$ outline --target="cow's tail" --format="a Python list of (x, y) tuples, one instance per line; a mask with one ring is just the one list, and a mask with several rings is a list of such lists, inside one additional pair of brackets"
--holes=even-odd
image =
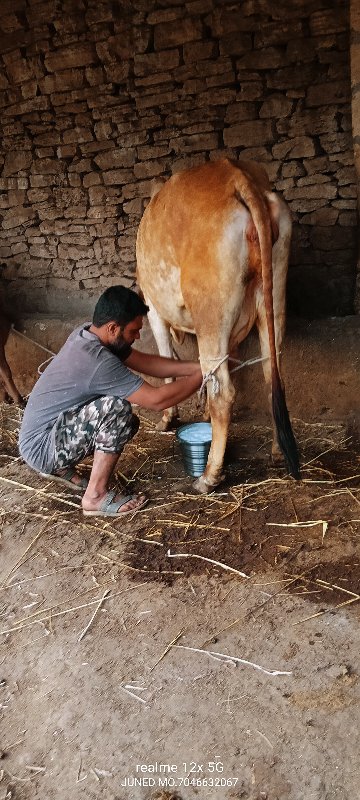
[(242, 172), (241, 180), (236, 188), (240, 200), (247, 206), (256, 228), (259, 241), (262, 269), (262, 276), (264, 300), (269, 340), (272, 382), (272, 410), (277, 432), (278, 439), (289, 473), (296, 479), (300, 479), (300, 471), (298, 451), (292, 428), (286, 403), (285, 395), (280, 376), (277, 358), (275, 336), (273, 301), (272, 250), (272, 231), (268, 207), (262, 194), (253, 187), (246, 175)]

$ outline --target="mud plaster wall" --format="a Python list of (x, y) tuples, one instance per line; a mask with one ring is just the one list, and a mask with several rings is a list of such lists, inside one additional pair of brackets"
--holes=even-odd
[(2, 138), (0, 154), (1, 193), (0, 252), (1, 276), (10, 298), (20, 311), (79, 313), (93, 305), (93, 297), (111, 283), (134, 283), (136, 230), (154, 177), (167, 176), (188, 166), (225, 155), (259, 160), (265, 163), (271, 179), (288, 201), (295, 221), (288, 291), (290, 312), (311, 316), (353, 313), (356, 263), (356, 181), (351, 127), (349, 15), (348, 3), (337, 0), (245, 0), (230, 3), (223, 0), (104, 2), (88, 0), (0, 0), (0, 95)]

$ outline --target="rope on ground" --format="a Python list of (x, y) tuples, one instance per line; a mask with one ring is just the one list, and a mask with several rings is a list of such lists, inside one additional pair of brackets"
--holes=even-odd
[(50, 358), (47, 359), (40, 364), (37, 371), (40, 376), (42, 373), (42, 368), (48, 364), (56, 354), (52, 351), (18, 330), (12, 324), (12, 331), (17, 335), (25, 339), (44, 351), (50, 354)]

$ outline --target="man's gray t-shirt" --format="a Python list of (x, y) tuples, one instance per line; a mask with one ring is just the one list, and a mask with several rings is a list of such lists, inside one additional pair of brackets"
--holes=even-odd
[(114, 396), (125, 399), (143, 385), (143, 379), (128, 369), (121, 359), (128, 359), (132, 349), (127, 344), (118, 357), (105, 347), (97, 336), (89, 331), (90, 322), (74, 330), (59, 352), (53, 359), (40, 377), (32, 391), (25, 410), (19, 437), (19, 450), (25, 461), (34, 469), (47, 473), (51, 472), (54, 464), (55, 450), (55, 426), (60, 414), (70, 409), (82, 406), (101, 396)]

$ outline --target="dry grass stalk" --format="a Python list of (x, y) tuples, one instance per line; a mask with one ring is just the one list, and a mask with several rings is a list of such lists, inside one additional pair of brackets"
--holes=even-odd
[(175, 520), (169, 519), (160, 519), (156, 521), (160, 524), (165, 524), (170, 525), (174, 527), (185, 527), (188, 531), (189, 527), (192, 527), (202, 529), (211, 530), (215, 530), (225, 532), (229, 532), (230, 528), (225, 528), (213, 525), (206, 525), (189, 522), (183, 522)]
[(322, 525), (322, 542), (324, 538), (328, 527), (328, 522), (323, 520), (313, 520), (311, 521), (305, 521), (301, 522), (301, 521), (289, 523), (279, 523), (267, 522), (266, 525), (269, 526), (288, 528), (299, 528), (314, 527), (320, 524)]
[(10, 570), (5, 577), (1, 586), (0, 589), (6, 588), (6, 584), (8, 579), (24, 562), (24, 558), (38, 540), (41, 537), (49, 523), (55, 519), (56, 515), (55, 513), (53, 516), (46, 520), (44, 525), (36, 535), (25, 550), (24, 552)]
[(360, 600), (360, 595), (356, 595), (356, 596), (333, 607), (327, 608), (313, 614), (294, 623), (293, 622), (293, 626), (296, 626), (310, 620), (323, 615), (330, 612), (340, 609), (344, 607), (352, 604)]
[[(44, 623), (49, 620), (50, 614), (43, 617), (36, 619), (29, 623), (20, 626), (20, 625), (6, 630), (0, 631), (0, 635), (5, 635), (25, 629), (33, 626), (38, 623)], [(81, 609), (86, 608), (99, 603), (99, 597), (98, 599), (90, 601), (89, 602), (75, 607), (69, 608), (59, 612), (51, 613), (51, 617), (53, 618), (65, 615), (76, 611)], [(143, 583), (126, 589), (116, 593), (111, 596), (111, 599), (114, 599), (119, 596), (127, 592), (138, 588), (146, 584)]]
[(199, 653), (203, 653), (210, 656), (226, 662), (240, 663), (246, 666), (250, 666), (268, 675), (274, 676), (283, 675), (292, 675), (292, 672), (286, 671), (274, 670), (270, 670), (263, 667), (253, 662), (233, 656), (211, 651), (185, 646), (175, 644), (171, 646), (178, 648)]
[(150, 672), (160, 663), (169, 651), (174, 644), (178, 641), (188, 628), (184, 627), (179, 632), (174, 638), (167, 646), (161, 655), (155, 663), (150, 669)]
[(81, 642), (84, 637), (89, 630), (96, 616), (99, 611), (105, 600), (110, 594), (110, 590), (108, 589), (107, 589), (99, 601), (93, 614), (90, 619), (89, 623), (87, 625), (83, 630), (78, 637), (78, 642)]
[(171, 554), (170, 549), (167, 552), (167, 558), (194, 558), (199, 559), (206, 562), (218, 567), (236, 574), (244, 578), (250, 579), (249, 576), (244, 573), (221, 562), (216, 561), (197, 554), (181, 553), (175, 554)]
[(71, 506), (79, 511), (81, 509), (80, 505), (72, 502), (65, 499), (59, 495), (53, 493), (49, 493), (44, 490), (38, 489), (16, 481), (0, 476), (1, 481), (19, 488), (33, 493), (38, 494), (44, 495), (48, 499), (53, 499), (61, 503)]

